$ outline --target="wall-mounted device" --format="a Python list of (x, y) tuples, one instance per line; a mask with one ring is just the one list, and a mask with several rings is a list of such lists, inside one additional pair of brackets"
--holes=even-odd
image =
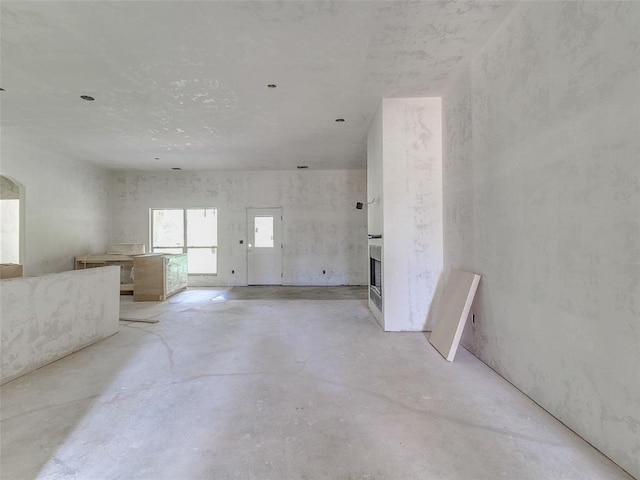
[(362, 209), (364, 205), (369, 205), (375, 202), (376, 202), (376, 198), (374, 197), (375, 198), (371, 201), (366, 203), (361, 202), (357, 202), (356, 205), (356, 209)]

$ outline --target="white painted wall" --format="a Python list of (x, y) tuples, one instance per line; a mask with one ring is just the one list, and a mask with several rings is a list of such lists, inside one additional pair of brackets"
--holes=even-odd
[(437, 304), (443, 266), (442, 161), (442, 115), (440, 98), (408, 98), (404, 99), (382, 99), (383, 115), (383, 215), (384, 221), (383, 244), (384, 291), (383, 302), (386, 331), (422, 331), (428, 329)]
[(76, 161), (60, 157), (50, 152), (40, 151), (28, 146), (26, 142), (12, 140), (3, 132), (1, 151), (0, 173), (23, 184), (25, 199), (24, 213), (25, 223), (25, 233), (23, 258), (25, 275), (37, 275), (74, 269), (74, 256), (104, 252), (108, 243), (110, 214), (109, 207), (109, 195), (110, 175), (107, 171)]
[(524, 392), (636, 477), (640, 477), (640, 56), (640, 2), (536, 2), (519, 5), (445, 95), (444, 161), (445, 267), (466, 269), (483, 275), (475, 304), (476, 323), (467, 327), (463, 344)]
[(383, 230), (383, 169), (383, 143), (382, 102), (370, 124), (367, 139), (367, 198), (362, 200), (364, 202), (374, 202), (362, 208), (367, 208), (368, 222), (368, 233), (373, 235), (382, 234)]
[(440, 98), (397, 98), (382, 100), (380, 108), (370, 126), (368, 137), (368, 174), (369, 196), (382, 199), (380, 203), (369, 207), (370, 233), (382, 233), (382, 240), (371, 240), (371, 244), (383, 244), (383, 317), (378, 319), (385, 331), (424, 331), (428, 328), (438, 300), (443, 265), (442, 188), (442, 118)]
[[(384, 201), (383, 180), (383, 107), (381, 102), (379, 107), (371, 121), (369, 126), (367, 138), (367, 203), (373, 202), (366, 206), (368, 219), (368, 233), (372, 235), (382, 235), (384, 231), (383, 206)], [(385, 329), (384, 314), (369, 295), (368, 304), (371, 312), (380, 326)], [(383, 248), (383, 238), (368, 239), (368, 249), (372, 246)], [(384, 264), (381, 265), (382, 275), (381, 279), (384, 298)], [(368, 282), (370, 283), (371, 277), (370, 264), (368, 264)]]
[(57, 273), (35, 277), (6, 279), (0, 281), (1, 326), (0, 331), (0, 383), (4, 383), (79, 350), (117, 332), (119, 325), (119, 286), (120, 276), (119, 267), (104, 267), (100, 268)]
[(214, 207), (218, 209), (219, 227), (218, 276), (201, 279), (192, 276), (189, 282), (218, 286), (246, 284), (247, 272), (246, 244), (247, 240), (246, 207), (283, 207), (283, 285), (314, 285), (367, 284), (367, 249), (366, 210), (355, 210), (356, 202), (366, 198), (366, 172), (362, 170), (306, 171), (248, 171), (226, 172), (215, 171), (151, 173), (122, 172), (114, 174), (112, 187), (113, 201), (112, 242), (134, 242), (145, 243), (149, 249), (149, 208), (169, 208)]

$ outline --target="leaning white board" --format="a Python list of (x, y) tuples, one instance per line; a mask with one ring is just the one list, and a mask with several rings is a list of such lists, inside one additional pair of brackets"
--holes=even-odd
[(481, 276), (477, 274), (459, 270), (451, 270), (435, 321), (435, 325), (429, 340), (432, 345), (449, 361), (453, 362), (463, 331)]

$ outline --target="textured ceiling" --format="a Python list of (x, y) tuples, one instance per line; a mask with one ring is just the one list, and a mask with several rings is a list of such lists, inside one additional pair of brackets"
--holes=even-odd
[[(470, 2), (291, 1), (287, 2), (151, 1), (1, 1), (1, 52), (0, 91), (2, 139), (21, 142), (108, 168), (151, 170), (176, 166), (189, 169), (290, 169), (302, 164), (314, 169), (364, 168), (366, 164), (366, 131), (381, 98), (440, 95), (453, 70), (485, 41), (513, 7), (513, 3), (485, 0)], [(84, 94), (96, 97), (94, 103), (79, 99)]]

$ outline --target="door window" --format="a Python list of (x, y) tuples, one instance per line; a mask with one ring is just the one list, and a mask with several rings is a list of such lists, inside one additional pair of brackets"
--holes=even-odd
[(254, 228), (255, 234), (255, 247), (260, 248), (274, 248), (274, 216), (256, 216)]

